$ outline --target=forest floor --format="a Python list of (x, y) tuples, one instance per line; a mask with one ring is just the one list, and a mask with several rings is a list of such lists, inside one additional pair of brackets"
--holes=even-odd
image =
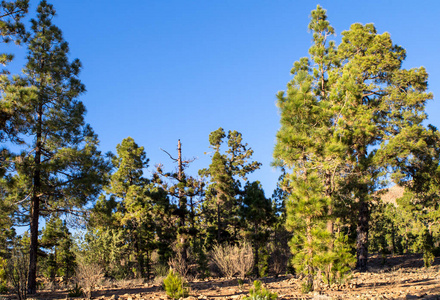
[[(268, 290), (278, 293), (279, 299), (317, 299), (321, 300), (328, 299), (440, 299), (440, 258), (436, 259), (432, 267), (425, 269), (423, 265), (423, 261), (421, 255), (407, 255), (403, 256), (389, 256), (384, 264), (381, 256), (374, 256), (369, 259), (369, 272), (362, 273), (354, 272), (349, 280), (345, 285), (326, 288), (306, 294), (301, 293), (301, 280), (291, 275), (264, 278), (260, 279)], [(112, 300), (129, 300), (152, 299), (166, 300), (168, 298), (162, 288), (159, 280), (145, 283), (139, 280), (116, 282), (109, 285), (104, 285), (93, 293), (93, 299)], [(249, 290), (252, 286), (252, 281), (245, 282), (240, 288), (236, 279), (217, 278), (203, 281), (196, 280), (189, 282), (190, 288), (190, 296), (184, 299), (191, 300), (213, 299), (217, 300), (226, 299), (240, 299), (247, 295)], [(41, 291), (32, 299), (67, 299), (67, 291)], [(13, 299), (14, 297), (3, 295), (3, 298)]]

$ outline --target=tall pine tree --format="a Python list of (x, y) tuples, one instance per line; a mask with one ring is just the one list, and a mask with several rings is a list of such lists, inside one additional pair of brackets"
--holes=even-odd
[[(69, 46), (62, 38), (61, 30), (51, 23), (56, 11), (52, 6), (43, 0), (38, 7), (36, 19), (31, 20), (32, 26), (29, 34), (27, 63), (24, 69), (24, 79), (27, 86), (32, 87), (32, 92), (25, 98), (15, 98), (26, 110), (26, 140), (23, 139), (22, 152), (15, 160), (15, 176), (11, 179), (12, 183), (8, 195), (18, 206), (16, 212), (24, 217), (23, 222), (30, 224), (30, 238), (28, 291), (31, 295), (36, 292), (36, 276), (39, 222), (40, 216), (48, 216), (53, 213), (80, 213), (79, 209), (98, 194), (108, 169), (108, 164), (97, 149), (98, 141), (90, 126), (84, 123), (85, 106), (77, 98), (86, 90), (77, 77), (81, 67), (79, 60), (68, 61)], [(7, 89), (6, 97), (15, 97)]]

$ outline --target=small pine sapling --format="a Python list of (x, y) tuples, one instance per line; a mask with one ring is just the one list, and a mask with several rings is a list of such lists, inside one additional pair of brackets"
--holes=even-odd
[(169, 297), (173, 299), (178, 299), (187, 297), (189, 294), (189, 290), (187, 284), (185, 283), (183, 278), (172, 270), (170, 270), (167, 277), (165, 278), (163, 282), (164, 288), (168, 296)]
[(250, 289), (249, 293), (250, 295), (249, 297), (245, 297), (242, 299), (247, 300), (273, 300), (278, 299), (278, 297), (277, 293), (273, 293), (263, 287), (261, 281), (255, 279), (254, 284), (254, 288)]

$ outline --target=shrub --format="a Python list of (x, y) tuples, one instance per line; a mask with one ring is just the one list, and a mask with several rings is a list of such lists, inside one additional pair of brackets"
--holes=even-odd
[(185, 259), (184, 260), (180, 251), (177, 251), (175, 258), (170, 258), (168, 264), (171, 268), (172, 269), (176, 271), (181, 277), (186, 278), (190, 268), (188, 263)]
[(177, 299), (184, 298), (188, 296), (189, 292), (187, 285), (184, 281), (184, 279), (178, 274), (177, 274), (172, 270), (170, 270), (167, 277), (165, 278), (163, 282), (164, 288), (168, 296), (173, 299)]
[(29, 264), (28, 255), (24, 250), (22, 245), (18, 242), (14, 242), (14, 246), (12, 250), (12, 255), (7, 261), (5, 272), (6, 277), (9, 282), (13, 287), (13, 289), (16, 294), (18, 299), (21, 300), (26, 299), (27, 295), (27, 288), (28, 268)]
[(80, 286), (84, 288), (84, 293), (87, 299), (90, 299), (94, 288), (103, 280), (104, 276), (104, 271), (102, 267), (95, 263), (87, 263), (83, 260), (79, 259), (76, 270), (76, 283)]
[(212, 252), (212, 257), (214, 261), (221, 271), (226, 277), (231, 277), (238, 273), (241, 278), (244, 278), (248, 272), (250, 272), (253, 266), (254, 259), (251, 245), (246, 242), (238, 246), (236, 245), (214, 245)]
[(249, 293), (250, 295), (249, 297), (245, 297), (242, 299), (247, 300), (273, 300), (278, 298), (278, 297), (277, 293), (273, 293), (263, 287), (261, 281), (255, 280), (254, 283), (254, 288), (250, 289)]

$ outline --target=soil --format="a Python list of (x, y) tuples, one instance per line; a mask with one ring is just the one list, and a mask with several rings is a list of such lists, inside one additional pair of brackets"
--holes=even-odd
[[(436, 259), (432, 267), (428, 268), (423, 268), (423, 261), (421, 255), (407, 255), (403, 256), (387, 256), (385, 263), (381, 256), (372, 256), (369, 261), (369, 271), (364, 273), (354, 272), (346, 284), (340, 286), (324, 287), (319, 287), (313, 292), (305, 294), (301, 292), (301, 279), (291, 275), (287, 275), (275, 277), (260, 278), (266, 288), (277, 293), (280, 299), (317, 299), (321, 300), (328, 299), (440, 299), (440, 258)], [(118, 282), (101, 287), (93, 293), (93, 299), (112, 300), (129, 300), (152, 299), (164, 300), (169, 299), (161, 287), (160, 282), (144, 282), (135, 279), (134, 281), (125, 281), (122, 285)], [(190, 295), (186, 300), (209, 299), (240, 299), (247, 295), (249, 290), (252, 286), (253, 281), (249, 280), (239, 287), (237, 279), (216, 278), (202, 281), (196, 280), (190, 282)], [(38, 299), (67, 299), (67, 291), (42, 291), (31, 298)], [(2, 297), (12, 299), (13, 297), (5, 295)]]

